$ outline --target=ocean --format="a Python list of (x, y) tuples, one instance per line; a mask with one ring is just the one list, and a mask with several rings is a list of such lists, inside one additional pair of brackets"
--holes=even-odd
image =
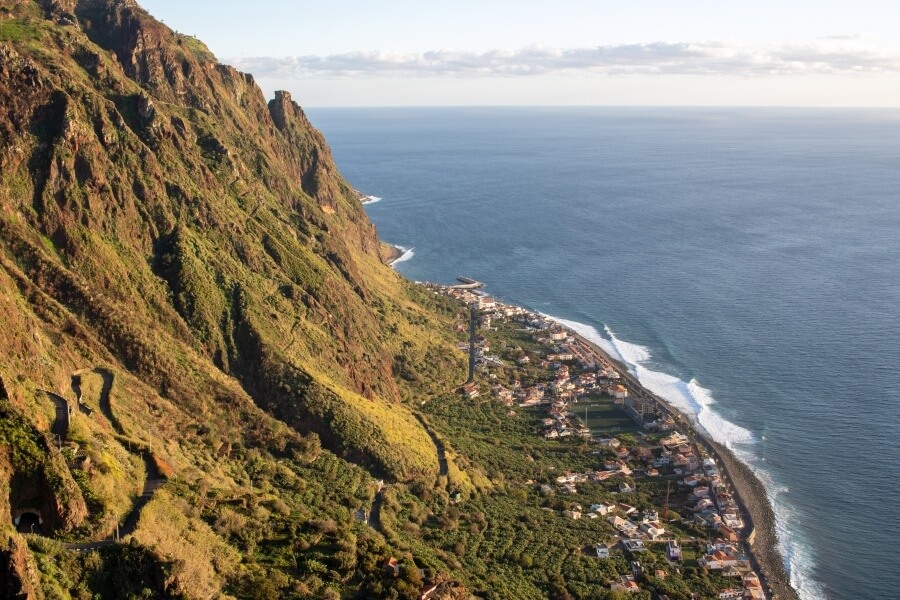
[(409, 250), (395, 268), (413, 280), (450, 283), (460, 274), (486, 282), (490, 294), (561, 319), (628, 363), (644, 384), (696, 418), (714, 438), (732, 448), (763, 479), (775, 510), (780, 543), (793, 584), (803, 599), (900, 599), (900, 570), (896, 566), (900, 470), (900, 110), (576, 108), (399, 108), (395, 109), (309, 109), (309, 116), (330, 142), (339, 168), (354, 186), (372, 197), (365, 207), (383, 239)]

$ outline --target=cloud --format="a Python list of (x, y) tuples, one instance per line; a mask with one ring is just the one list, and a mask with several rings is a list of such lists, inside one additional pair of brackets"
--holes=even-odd
[(771, 75), (876, 73), (900, 72), (900, 52), (881, 50), (867, 38), (860, 36), (833, 36), (805, 44), (786, 44), (764, 47), (753, 47), (721, 42), (661, 42), (562, 49), (539, 46), (531, 46), (515, 50), (493, 50), (481, 53), (446, 49), (415, 53), (380, 51), (363, 51), (323, 56), (273, 57), (250, 57), (230, 59), (230, 63), (259, 77), (284, 78), (345, 78), (365, 76), (410, 77), (471, 77), (492, 76), (523, 77), (541, 75), (595, 74), (600, 75), (664, 74), (687, 75)]

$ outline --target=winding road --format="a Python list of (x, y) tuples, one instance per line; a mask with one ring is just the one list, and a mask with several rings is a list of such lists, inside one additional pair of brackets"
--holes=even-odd
[(50, 431), (61, 446), (66, 441), (70, 423), (70, 403), (64, 398), (54, 393), (44, 390), (40, 390), (45, 394), (54, 402), (55, 408), (55, 416), (53, 424)]
[(110, 423), (116, 433), (120, 435), (126, 435), (124, 428), (113, 412), (110, 401), (111, 390), (114, 384), (114, 374), (106, 369), (96, 368), (92, 371), (101, 376), (103, 383), (99, 400), (99, 406), (102, 413)]
[[(120, 538), (131, 534), (136, 530), (141, 511), (154, 496), (157, 490), (165, 483), (166, 479), (160, 472), (152, 453), (146, 450), (132, 450), (129, 444), (129, 451), (140, 456), (145, 465), (146, 477), (141, 494), (134, 499), (130, 510), (126, 515), (116, 533), (102, 540), (63, 544), (68, 549), (78, 551), (91, 551), (118, 543), (116, 535)], [(124, 428), (113, 412), (110, 401), (110, 397), (115, 378), (111, 371), (101, 368), (94, 368), (92, 372), (99, 375), (103, 381), (99, 402), (100, 410), (109, 422), (118, 436), (126, 436)], [(81, 392), (81, 378), (83, 371), (72, 375), (72, 387), (79, 399)]]
[[(448, 463), (444, 445), (421, 414), (414, 413), (415, 417), (426, 431), (435, 446), (439, 465), (439, 475), (444, 476), (448, 475)], [(383, 503), (383, 497), (384, 493), (389, 486), (380, 483), (368, 514), (367, 524), (371, 527), (378, 531), (382, 531), (381, 514), (381, 510)]]

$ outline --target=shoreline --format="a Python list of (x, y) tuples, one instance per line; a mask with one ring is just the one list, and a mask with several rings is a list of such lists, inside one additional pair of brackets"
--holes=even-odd
[(799, 600), (799, 594), (790, 584), (790, 579), (778, 546), (778, 539), (775, 526), (775, 514), (764, 485), (749, 466), (736, 457), (730, 449), (700, 434), (724, 466), (724, 470), (735, 491), (735, 498), (744, 513), (748, 515), (752, 529), (748, 542), (750, 553), (758, 564), (761, 572), (766, 578), (767, 583), (774, 593), (774, 597), (783, 600)]
[(386, 265), (391, 266), (402, 258), (407, 251), (408, 250), (398, 245), (381, 242), (380, 254), (383, 261)]
[(716, 441), (693, 422), (691, 416), (675, 408), (667, 401), (646, 388), (630, 371), (625, 364), (610, 355), (598, 345), (567, 326), (563, 325), (580, 342), (617, 367), (630, 384), (673, 414), (679, 416), (682, 425), (696, 441), (703, 445), (714, 459), (723, 466), (723, 472), (734, 491), (734, 497), (746, 519), (744, 532), (748, 532), (743, 542), (751, 559), (763, 577), (775, 600), (800, 600), (798, 592), (792, 586), (779, 548), (775, 524), (775, 514), (764, 485), (749, 466), (734, 455), (732, 451)]

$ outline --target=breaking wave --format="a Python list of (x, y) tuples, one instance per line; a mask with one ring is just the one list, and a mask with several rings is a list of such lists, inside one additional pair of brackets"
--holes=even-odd
[(664, 399), (708, 433), (713, 439), (729, 448), (746, 461), (752, 458), (745, 447), (754, 444), (757, 440), (750, 431), (725, 419), (711, 408), (716, 403), (711, 391), (701, 386), (697, 379), (685, 381), (675, 376), (644, 366), (652, 357), (650, 350), (646, 347), (623, 340), (615, 336), (609, 327), (605, 327), (605, 336), (592, 326), (583, 323), (552, 317), (553, 319), (571, 329), (602, 348), (606, 352), (626, 365), (631, 373), (649, 390)]

